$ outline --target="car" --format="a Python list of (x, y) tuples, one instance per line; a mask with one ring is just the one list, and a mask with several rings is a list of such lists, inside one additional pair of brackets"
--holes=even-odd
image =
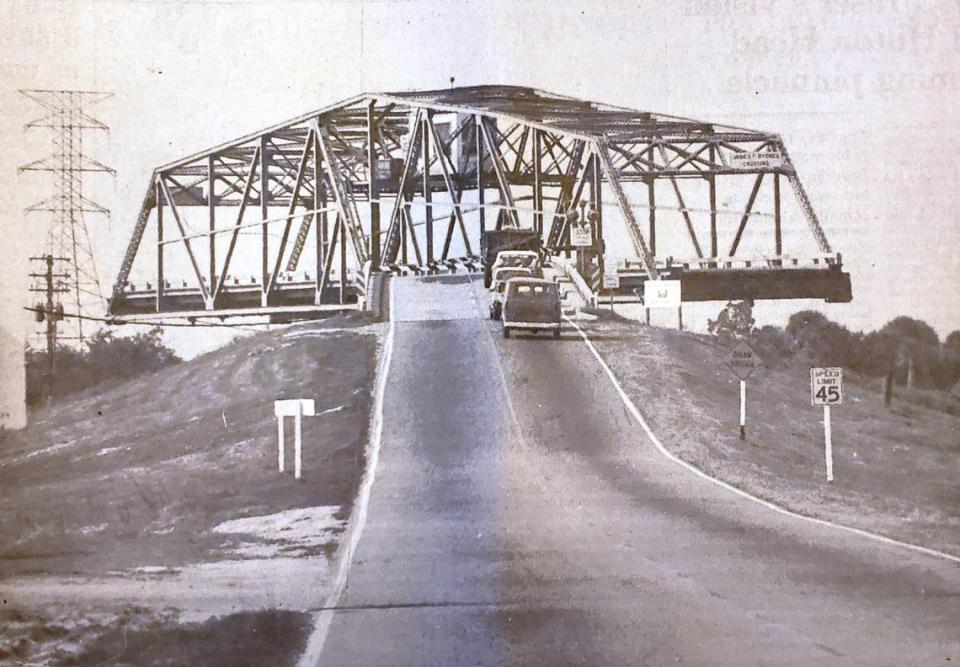
[[(532, 251), (502, 251), (498, 253), (491, 270), (491, 277), (499, 268), (529, 268), (532, 276), (540, 278), (543, 276), (539, 253)], [(494, 281), (492, 278), (488, 287), (493, 288)]]
[(560, 337), (562, 313), (561, 309), (561, 301), (557, 284), (553, 281), (528, 277), (517, 277), (506, 280), (502, 308), (503, 337), (509, 338), (511, 331), (523, 329), (535, 332), (550, 331), (556, 339)]
[(491, 290), (493, 294), (490, 307), (490, 318), (496, 320), (500, 319), (501, 315), (505, 288), (507, 281), (511, 279), (524, 277), (529, 278), (533, 277), (532, 271), (528, 268), (522, 267), (502, 267), (495, 270), (492, 277)]

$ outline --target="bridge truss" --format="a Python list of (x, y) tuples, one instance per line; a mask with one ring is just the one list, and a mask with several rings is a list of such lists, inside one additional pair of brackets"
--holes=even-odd
[[(683, 300), (818, 298), (830, 301), (850, 301), (850, 283), (838, 253), (833, 252), (779, 135), (598, 104), (519, 87), (483, 86), (411, 93), (364, 94), (157, 168), (152, 175), (110, 298), (109, 315), (125, 319), (160, 314), (178, 316), (288, 315), (357, 307), (364, 299), (372, 272), (390, 269), (442, 270), (475, 259), (482, 231), (503, 226), (536, 229), (548, 257), (568, 257), (592, 291), (622, 300), (635, 300), (645, 280), (664, 278), (681, 279)], [(794, 208), (812, 249), (800, 255), (784, 252), (783, 184), (792, 189)], [(616, 264), (620, 286), (605, 288), (601, 276)], [(732, 211), (717, 199), (730, 200), (740, 187), (742, 204)], [(773, 210), (761, 213), (758, 203), (763, 190)], [(754, 243), (749, 255), (743, 250), (748, 234)]]

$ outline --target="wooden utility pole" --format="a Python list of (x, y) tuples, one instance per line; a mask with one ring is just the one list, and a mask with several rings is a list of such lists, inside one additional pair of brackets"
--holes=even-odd
[[(44, 262), (44, 271), (40, 273), (31, 273), (29, 277), (42, 279), (41, 287), (31, 287), (29, 291), (45, 294), (45, 302), (37, 304), (34, 309), (36, 322), (46, 322), (47, 364), (47, 383), (48, 397), (52, 391), (53, 380), (55, 369), (55, 351), (57, 336), (57, 322), (64, 318), (62, 304), (55, 304), (55, 294), (68, 292), (69, 288), (65, 282), (70, 277), (68, 273), (54, 273), (54, 263), (58, 261), (70, 261), (63, 257), (58, 257), (48, 254), (41, 257), (30, 257), (31, 261)], [(62, 279), (59, 283), (54, 279)]]

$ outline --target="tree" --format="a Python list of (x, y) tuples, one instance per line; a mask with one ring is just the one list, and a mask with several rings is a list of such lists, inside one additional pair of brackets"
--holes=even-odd
[(786, 331), (792, 340), (794, 351), (816, 365), (832, 365), (853, 367), (857, 364), (861, 335), (850, 331), (845, 327), (832, 321), (820, 312), (808, 310), (796, 313), (789, 318)]
[(718, 315), (717, 320), (708, 320), (708, 331), (715, 336), (723, 345), (728, 345), (735, 341), (748, 337), (753, 331), (755, 323), (752, 313), (753, 303), (752, 299), (736, 302), (730, 301)]
[(933, 328), (923, 321), (905, 316), (900, 316), (890, 321), (879, 330), (878, 335), (886, 338), (887, 351), (893, 353), (893, 360), (898, 382), (905, 382), (908, 387), (919, 386), (935, 386), (936, 370), (939, 366), (940, 348), (939, 338)]
[[(106, 380), (123, 380), (154, 371), (182, 360), (162, 342), (160, 328), (156, 327), (147, 332), (127, 337), (115, 337), (111, 331), (102, 330), (89, 339), (86, 349), (80, 351), (58, 345), (55, 351), (55, 371), (53, 383), (49, 388), (49, 395), (54, 398), (68, 395), (87, 388)], [(39, 404), (48, 393), (47, 356), (46, 351), (29, 351), (27, 355), (27, 403), (32, 406)]]

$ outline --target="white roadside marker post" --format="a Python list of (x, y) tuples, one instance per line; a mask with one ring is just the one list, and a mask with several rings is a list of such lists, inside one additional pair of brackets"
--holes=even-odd
[(826, 403), (823, 407), (825, 438), (825, 457), (827, 481), (833, 483), (833, 459), (831, 433), (830, 406)]
[(315, 403), (313, 399), (287, 399), (275, 401), (275, 414), (278, 420), (278, 472), (284, 472), (285, 444), (284, 419), (289, 416), (294, 417), (294, 473), (295, 479), (300, 479), (302, 474), (302, 416), (315, 416)]
[(746, 434), (746, 381), (742, 378), (739, 383), (740, 387), (740, 425), (739, 436), (741, 440), (745, 440)]
[(278, 472), (284, 472), (285, 446), (284, 417), (281, 415), (277, 415), (278, 433)]
[(833, 470), (833, 463), (831, 405), (842, 405), (842, 368), (832, 367), (828, 368), (810, 368), (810, 379), (811, 403), (814, 407), (823, 406), (823, 420), (825, 441), (825, 448), (824, 452), (827, 481), (832, 483), (834, 479)]
[(295, 479), (301, 479), (302, 463), (302, 436), (301, 429), (303, 410), (302, 402), (298, 401), (296, 411), (294, 416), (295, 426), (295, 442), (294, 446), (295, 454)]

